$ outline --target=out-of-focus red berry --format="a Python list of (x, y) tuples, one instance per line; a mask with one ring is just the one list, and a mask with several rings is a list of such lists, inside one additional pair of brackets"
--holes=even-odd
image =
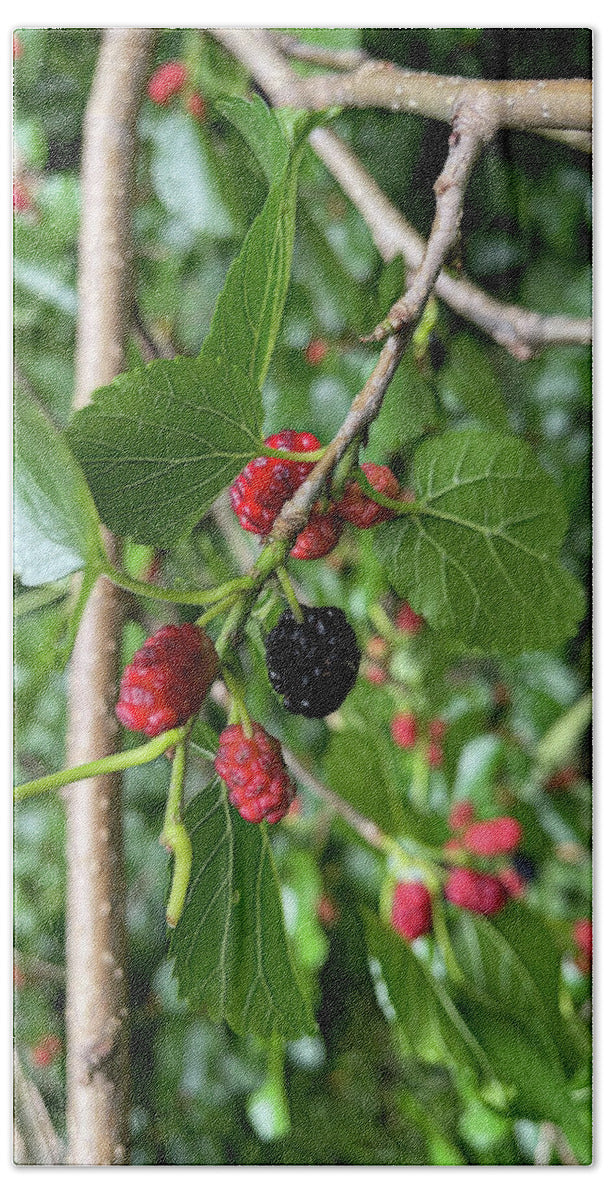
[(22, 182), (15, 180), (13, 184), (13, 211), (17, 213), (24, 213), (30, 210), (32, 205), (31, 197), (28, 190)]
[(429, 933), (432, 927), (432, 913), (431, 896), (426, 886), (422, 882), (414, 881), (410, 882), (399, 882), (396, 886), (393, 896), (391, 912), (391, 925), (398, 934), (409, 941), (414, 940), (418, 937)]
[(543, 786), (546, 791), (568, 790), (579, 782), (580, 777), (577, 769), (573, 766), (568, 766), (555, 772), (545, 780)]
[(19, 988), (23, 987), (26, 981), (26, 977), (15, 962), (13, 965), (13, 984), (15, 988)]
[(459, 837), (455, 837), (447, 840), (444, 844), (443, 847), (444, 850), (449, 852), (462, 850), (462, 845), (461, 841)]
[(187, 110), (195, 119), (201, 123), (205, 122), (207, 112), (205, 100), (199, 92), (195, 91), (189, 97), (187, 103)]
[(329, 896), (323, 895), (319, 900), (317, 906), (317, 915), (321, 924), (328, 928), (334, 927), (339, 917), (339, 910), (335, 904)]
[(381, 685), (385, 683), (388, 677), (386, 670), (375, 662), (365, 665), (363, 673), (365, 678), (371, 683), (375, 685)]
[(24, 49), (23, 44), (17, 34), (13, 34), (13, 60), (19, 59), (23, 55)]
[(445, 887), (445, 895), (447, 900), (456, 906), (481, 915), (490, 916), (500, 912), (507, 902), (508, 894), (502, 882), (496, 877), (479, 873), (465, 867), (454, 867), (450, 871)]
[(307, 362), (311, 366), (317, 366), (321, 364), (326, 356), (328, 351), (328, 343), (323, 339), (318, 338), (310, 340), (304, 352), (304, 356)]
[(429, 723), (428, 731), (431, 742), (440, 743), (445, 736), (447, 729), (447, 723), (439, 718), (434, 718)]
[(513, 867), (506, 867), (499, 872), (498, 877), (508, 894), (514, 899), (519, 899), (525, 894), (526, 888), (526, 882)]
[(31, 1053), (32, 1061), (36, 1067), (43, 1068), (48, 1068), (59, 1055), (62, 1050), (62, 1042), (60, 1038), (55, 1035), (49, 1034), (44, 1037), (32, 1048)]
[(391, 723), (391, 733), (392, 739), (396, 745), (403, 749), (411, 749), (415, 746), (417, 738), (417, 722), (415, 716), (410, 713), (399, 713), (393, 719)]
[(581, 919), (574, 922), (573, 929), (573, 936), (575, 943), (585, 956), (590, 960), (592, 956), (592, 922), (588, 919)]
[(522, 838), (522, 828), (520, 823), (517, 819), (507, 816), (503, 816), (492, 819), (473, 823), (463, 833), (463, 843), (466, 849), (475, 854), (484, 855), (497, 855), (510, 853), (516, 849)]
[(448, 818), (448, 824), (450, 828), (455, 831), (464, 829), (475, 819), (475, 810), (472, 802), (466, 799), (457, 802), (453, 805)]
[(429, 766), (433, 769), (437, 769), (441, 767), (443, 763), (443, 748), (435, 743), (431, 742), (428, 748), (427, 755), (427, 759)]
[(149, 98), (155, 103), (162, 106), (166, 105), (172, 97), (180, 92), (187, 78), (187, 68), (182, 62), (166, 62), (157, 68), (149, 80), (147, 90)]
[(411, 635), (415, 635), (419, 633), (424, 625), (424, 618), (415, 612), (406, 601), (400, 607), (395, 618), (395, 624), (397, 629), (401, 632)]
[(377, 636), (373, 636), (369, 640), (366, 646), (366, 654), (372, 658), (382, 660), (386, 657), (388, 650), (388, 645), (384, 638)]

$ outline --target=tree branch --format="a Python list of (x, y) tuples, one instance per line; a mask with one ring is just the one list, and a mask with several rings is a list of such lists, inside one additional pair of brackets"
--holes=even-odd
[[(475, 324), (519, 359), (526, 359), (543, 346), (558, 344), (588, 344), (591, 338), (591, 322), (563, 315), (547, 316), (526, 310), (514, 305), (502, 305), (462, 276), (456, 278), (441, 270), (435, 285), (436, 292), (455, 312)], [(379, 252), (386, 262), (401, 252), (409, 268), (418, 270), (424, 257), (426, 245), (424, 241), (387, 198), (353, 152), (330, 129), (316, 128), (308, 138), (315, 152), (367, 222)], [(208, 31), (244, 64), (275, 105), (297, 104), (297, 89), (302, 82), (282, 55), (275, 40), (262, 29), (215, 29)]]
[[(127, 991), (125, 973), (124, 881), (119, 775), (92, 778), (70, 787), (67, 799), (67, 847), (68, 877), (66, 953), (67, 1107), (68, 1157), (71, 1164), (110, 1165), (127, 1161), (128, 1113)], [(135, 159), (135, 123), (147, 72), (154, 31), (128, 28), (105, 30), (84, 123), (75, 408), (88, 404), (93, 389), (110, 382), (123, 367), (131, 315), (132, 259), (130, 208)], [(95, 586), (82, 619), (71, 662), (69, 686), (68, 761), (70, 766), (116, 752), (119, 740), (113, 708), (119, 664), (122, 599), (110, 581), (102, 577)], [(120, 554), (115, 540), (106, 534), (107, 549), (115, 562)]]

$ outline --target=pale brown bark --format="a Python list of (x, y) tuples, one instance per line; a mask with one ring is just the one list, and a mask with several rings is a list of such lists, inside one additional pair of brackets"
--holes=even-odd
[[(66, 952), (67, 1000), (66, 1008), (68, 1161), (72, 1164), (108, 1165), (125, 1163), (128, 1155), (128, 1048), (122, 820), (119, 776), (99, 776), (66, 788), (68, 880)], [(75, 408), (86, 406), (94, 389), (109, 382), (122, 370), (131, 314), (133, 256), (130, 217), (135, 157), (135, 123), (148, 67), (153, 34), (149, 29), (108, 29), (104, 34), (84, 124)], [(68, 765), (94, 760), (117, 751), (119, 738), (113, 709), (119, 663), (122, 601), (110, 581), (99, 579), (89, 600), (77, 637), (70, 668), (68, 746)], [(119, 552), (113, 538), (106, 536), (108, 551), (115, 559)]]

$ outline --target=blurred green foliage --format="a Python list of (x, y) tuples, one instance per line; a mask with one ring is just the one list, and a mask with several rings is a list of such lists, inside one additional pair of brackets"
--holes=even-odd
[[(392, 1005), (380, 967), (371, 975), (360, 906), (377, 909), (386, 864), (341, 822), (330, 823), (320, 797), (303, 786), (300, 815), (288, 818), (272, 836), (294, 954), (313, 991), (319, 1033), (286, 1044), (284, 1055), (184, 1007), (168, 966), (163, 912), (169, 869), (159, 839), (168, 765), (162, 761), (132, 770), (125, 779), (133, 1074), (132, 1161), (143, 1164), (526, 1164), (534, 1160), (541, 1119), (562, 1119), (515, 1100), (515, 1091), (493, 1090), (440, 1054), (415, 1054), (394, 1013), (412, 1000), (406, 991)], [(437, 846), (449, 836), (447, 817), (452, 800), (472, 796), (482, 817), (509, 811), (522, 821), (530, 873), (525, 905), (551, 928), (551, 953), (562, 956), (558, 1009), (577, 1068), (568, 1077), (588, 1111), (585, 1028), (590, 983), (572, 962), (571, 922), (590, 911), (590, 830), (589, 747), (581, 738), (562, 765), (576, 767), (572, 785), (547, 787), (536, 767), (535, 746), (589, 687), (589, 624), (561, 654), (531, 653), (501, 660), (456, 660), (427, 629), (416, 639), (393, 635), (390, 686), (360, 681), (333, 724), (300, 722), (278, 707), (261, 666), (262, 636), (250, 643), (247, 702), (257, 719), (362, 812), (366, 802), (407, 812), (409, 835)], [(186, 56), (195, 80), (209, 100), (206, 124), (197, 124), (176, 103), (165, 112), (144, 101), (135, 216), (139, 322), (158, 345), (191, 355), (199, 351), (227, 270), (266, 194), (262, 173), (244, 138), (212, 102), (224, 90), (245, 93), (244, 74), (208, 36), (173, 29), (158, 35), (156, 62)], [(81, 124), (100, 38), (97, 29), (21, 30), (23, 54), (15, 63), (15, 135), (19, 169), (33, 202), (15, 221), (15, 356), (19, 379), (63, 428), (69, 418), (73, 380)], [(430, 428), (506, 428), (527, 439), (563, 493), (570, 520), (565, 561), (584, 585), (589, 576), (590, 362), (585, 348), (548, 349), (529, 363), (518, 362), (441, 307), (425, 373), (408, 357), (370, 439), (370, 456), (404, 470), (414, 442)], [(293, 424), (329, 439), (373, 365), (374, 353), (357, 341), (374, 321), (384, 272), (364, 222), (309, 152), (301, 177), (294, 267), (283, 324), (264, 391), (266, 433)], [(468, 275), (498, 298), (543, 311), (585, 315), (589, 308), (590, 181), (586, 157), (560, 144), (517, 133), (495, 138), (475, 170), (465, 206), (461, 254)], [(60, 1133), (65, 1133), (63, 1056), (38, 1066), (34, 1049), (49, 1032), (62, 1038), (65, 878), (63, 814), (58, 794), (19, 807), (15, 822), (16, 1039)], [(410, 68), (491, 78), (587, 76), (590, 68), (590, 33), (577, 29), (296, 30), (306, 40), (364, 50)], [(55, 649), (67, 625), (69, 603), (61, 588), (45, 592), (38, 609), (18, 582), (15, 635), (18, 777), (42, 775), (63, 765), (65, 731), (65, 676), (56, 666)], [(433, 212), (432, 184), (445, 158), (446, 126), (398, 113), (345, 112), (336, 124), (385, 191), (421, 233), (427, 233)], [(373, 622), (380, 600), (391, 616), (396, 604), (367, 536), (345, 535), (332, 560), (293, 565), (307, 602), (339, 604), (355, 624), (362, 644), (384, 630)], [(234, 550), (209, 515), (188, 541), (162, 557), (162, 574), (167, 585), (221, 582), (235, 571)], [(420, 756), (396, 750), (388, 735), (389, 720), (412, 698), (425, 716), (441, 715), (448, 723), (443, 769), (432, 774)], [(190, 610), (134, 602), (122, 649), (126, 663), (153, 621), (188, 619)], [(322, 363), (309, 362), (305, 350), (313, 337), (326, 345)], [(224, 714), (210, 700), (206, 719), (219, 732)], [(386, 795), (365, 786), (365, 769), (381, 779)], [(417, 971), (434, 978), (429, 948)], [(412, 397), (405, 425), (398, 401)], [(487, 404), (478, 403), (480, 372)], [(237, 528), (233, 546), (248, 543)], [(273, 623), (270, 603), (260, 622)]]

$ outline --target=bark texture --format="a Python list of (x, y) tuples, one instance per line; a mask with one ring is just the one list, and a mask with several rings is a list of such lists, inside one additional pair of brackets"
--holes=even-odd
[[(118, 1165), (127, 1162), (129, 1077), (125, 943), (125, 903), (120, 776), (112, 775), (85, 780), (66, 788), (68, 879), (66, 968), (67, 1092), (68, 1159), (71, 1164)], [(83, 143), (75, 408), (86, 406), (94, 389), (109, 382), (123, 369), (132, 305), (131, 203), (134, 172), (136, 118), (148, 70), (154, 31), (128, 28), (105, 30), (84, 124)], [(109, 581), (100, 579), (87, 603), (72, 656), (69, 685), (68, 762), (72, 765), (115, 753), (120, 736), (114, 714), (123, 609), (120, 595)], [(120, 550), (108, 533), (105, 544), (115, 561)]]

